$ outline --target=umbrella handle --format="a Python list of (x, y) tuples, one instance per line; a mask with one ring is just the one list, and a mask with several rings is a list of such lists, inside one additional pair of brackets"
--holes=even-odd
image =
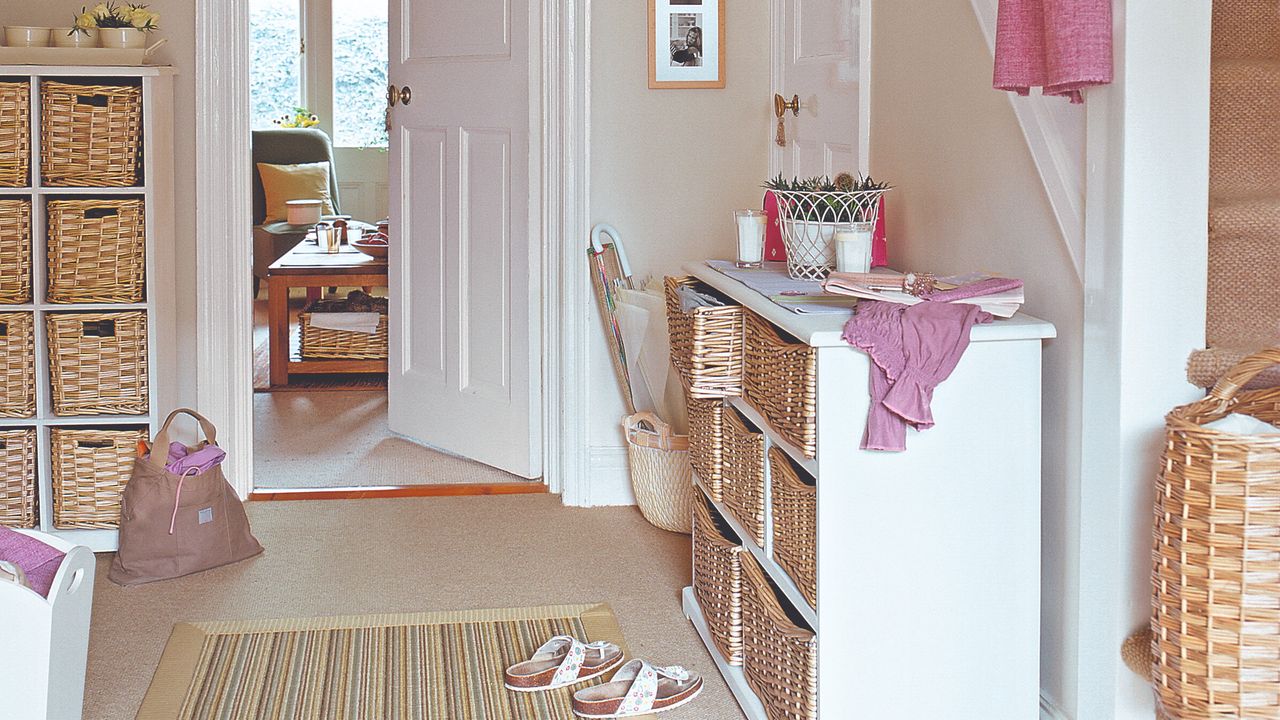
[[(591, 246), (594, 253), (598, 255), (603, 254), (605, 245), (612, 245), (616, 252), (620, 268), (625, 278), (630, 279), (632, 273), (621, 239), (620, 234), (612, 225), (605, 223), (599, 223), (594, 226), (591, 233)], [(602, 242), (601, 237), (607, 234), (610, 238), (609, 242)]]

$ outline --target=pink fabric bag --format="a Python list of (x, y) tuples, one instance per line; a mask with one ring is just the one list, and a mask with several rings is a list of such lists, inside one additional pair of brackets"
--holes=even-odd
[(1067, 97), (1071, 103), (1083, 102), (1082, 90), (1086, 87), (1110, 83), (1113, 77), (1111, 0), (999, 0), (993, 84), (996, 89), (1016, 92), (1028, 96), (1031, 87), (1042, 87), (1044, 95)]

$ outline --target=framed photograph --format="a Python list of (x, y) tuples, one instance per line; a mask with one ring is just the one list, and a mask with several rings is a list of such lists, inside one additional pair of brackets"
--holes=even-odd
[(649, 89), (717, 89), (725, 87), (725, 39), (724, 0), (649, 0)]

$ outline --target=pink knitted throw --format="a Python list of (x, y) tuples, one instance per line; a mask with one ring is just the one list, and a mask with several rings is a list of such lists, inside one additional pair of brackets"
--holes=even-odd
[(1066, 97), (1073, 103), (1083, 102), (1081, 90), (1089, 86), (1111, 83), (1113, 77), (1111, 0), (999, 0), (993, 85), (997, 89), (1028, 95), (1031, 87), (1041, 86), (1045, 95)]

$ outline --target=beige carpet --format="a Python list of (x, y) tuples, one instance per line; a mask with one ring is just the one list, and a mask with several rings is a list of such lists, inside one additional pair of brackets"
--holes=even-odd
[(387, 425), (387, 398), (384, 392), (331, 392), (260, 393), (254, 395), (255, 445), (254, 471), (257, 488), (293, 488), (468, 483), (496, 483), (525, 481), (518, 477), (484, 465), (436, 451), (395, 436)]
[(633, 652), (662, 664), (679, 663), (707, 677), (707, 689), (692, 705), (662, 715), (663, 720), (740, 720), (742, 716), (681, 609), (678, 590), (690, 580), (689, 538), (652, 528), (634, 508), (565, 509), (555, 495), (522, 496), (271, 503), (250, 503), (249, 517), (267, 553), (255, 559), (188, 578), (126, 589), (111, 585), (105, 577), (110, 555), (99, 556), (84, 717), (96, 720), (128, 720), (135, 716), (173, 625), (180, 622), (433, 611), (556, 604), (610, 603)]

